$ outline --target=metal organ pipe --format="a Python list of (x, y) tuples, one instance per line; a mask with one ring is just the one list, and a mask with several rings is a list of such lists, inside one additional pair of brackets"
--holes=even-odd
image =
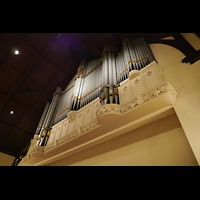
[[(50, 120), (46, 134), (44, 135), (43, 142), (41, 144), (42, 146), (46, 145), (47, 142), (50, 134), (51, 128), (52, 127), (55, 116), (57, 110), (61, 99), (61, 95), (59, 94), (56, 95), (58, 95), (57, 98), (57, 102), (55, 104), (55, 108), (54, 108), (52, 116)], [(63, 91), (61, 89), (60, 93)]]
[(44, 120), (50, 105), (49, 101), (48, 103), (47, 101), (45, 108), (41, 117), (38, 125), (36, 130), (35, 135), (38, 135), (43, 125)]
[[(117, 81), (116, 76), (117, 78), (116, 67), (116, 62), (115, 57), (113, 52), (112, 54), (112, 60), (113, 74), (113, 78), (114, 76), (113, 80), (113, 84), (116, 85), (117, 85)], [(118, 90), (117, 87), (114, 87), (114, 94), (113, 95), (115, 103), (118, 104), (119, 102), (118, 94)]]
[(51, 104), (47, 103), (42, 115), (38, 126), (35, 133), (39, 135), (37, 143), (39, 145), (46, 145), (48, 140), (48, 135), (50, 131), (52, 125), (54, 125), (63, 119), (67, 117), (67, 113), (73, 110), (77, 110), (83, 107), (95, 99), (99, 97), (101, 105), (110, 104), (119, 104), (118, 87), (121, 82), (128, 78), (130, 71), (135, 70), (140, 70), (150, 63), (155, 60), (155, 58), (152, 52), (150, 47), (144, 39), (145, 38), (141, 37), (134, 40), (124, 39), (122, 45), (122, 49), (117, 56), (113, 53), (110, 46), (105, 46), (103, 51), (102, 58), (87, 62), (86, 60), (81, 60), (78, 68), (77, 73), (70, 82), (67, 87), (63, 93), (61, 88), (57, 87), (56, 91), (54, 94)]
[(123, 68), (121, 68), (125, 71), (123, 73), (124, 77), (125, 80), (128, 76), (127, 68), (126, 59), (125, 49), (123, 47), (123, 51), (121, 52), (123, 52), (122, 57), (122, 61), (123, 65), (122, 63)]
[(113, 90), (113, 86), (112, 86), (114, 83), (113, 78), (114, 80), (113, 73), (113, 64), (111, 58), (112, 60), (111, 56), (111, 52), (108, 52), (108, 57), (109, 71), (108, 70), (109, 78), (109, 83), (111, 86), (109, 88), (109, 99), (110, 103), (113, 103), (113, 96), (114, 98), (113, 94), (114, 94)]
[(136, 70), (137, 69), (136, 66), (135, 62), (136, 58), (133, 51), (133, 48), (129, 40), (127, 38), (127, 45), (130, 53), (132, 66), (132, 70)]
[(42, 138), (46, 137), (46, 135), (48, 131), (51, 127), (49, 127), (52, 117), (55, 117), (53, 116), (56, 106), (57, 103), (59, 98), (59, 94), (61, 93), (61, 88), (59, 87), (57, 87), (56, 92), (54, 94), (52, 101), (50, 105), (44, 121), (42, 129), (40, 131), (39, 136), (40, 134), (39, 141), (36, 143), (39, 145), (43, 145), (43, 141), (44, 139)]
[(126, 72), (128, 76), (129, 72), (133, 69), (131, 69), (130, 60), (131, 60), (128, 49), (126, 42), (126, 39), (124, 39), (123, 44), (124, 53), (124, 57), (126, 68), (126, 70), (128, 72)]
[(105, 46), (104, 51), (102, 66), (102, 70), (103, 68), (102, 73), (103, 71), (102, 80), (102, 85), (104, 88), (103, 87), (103, 91), (101, 97), (102, 101), (102, 105), (107, 104), (108, 100), (108, 88), (104, 87), (105, 86), (108, 85), (108, 81), (109, 77), (108, 75), (109, 73), (108, 68), (108, 64), (107, 53), (108, 49), (107, 46)]
[(144, 46), (142, 43), (141, 38), (138, 38), (138, 43), (140, 47), (143, 57), (142, 58), (143, 61), (145, 66), (149, 64), (149, 62), (147, 56), (148, 55)]
[(82, 94), (82, 86), (84, 83), (84, 79), (83, 75), (85, 66), (85, 62), (86, 61), (82, 60), (79, 66), (76, 77), (74, 89), (74, 93), (72, 97), (70, 106), (70, 110), (77, 110), (79, 109), (80, 97), (81, 99), (80, 95)]
[(154, 60), (156, 61), (151, 49), (143, 37), (141, 37), (134, 40), (124, 39), (122, 44), (123, 46), (123, 48), (116, 58), (116, 64), (117, 82), (118, 84), (128, 78), (129, 72), (132, 70), (140, 70), (150, 63)]
[[(102, 62), (102, 81), (101, 98), (101, 105), (104, 105), (110, 103), (118, 103), (118, 98), (117, 81), (117, 75), (116, 68), (114, 52), (113, 54), (110, 45), (107, 49), (107, 46), (105, 46), (104, 51)], [(121, 67), (121, 65), (117, 63), (118, 64), (116, 65)], [(118, 62), (118, 59), (117, 60)]]
[(138, 43), (138, 40), (135, 40), (135, 45), (137, 46), (138, 58), (139, 56), (138, 60), (141, 65), (141, 69), (146, 65), (143, 63), (142, 56), (143, 58), (141, 51), (141, 49)]
[(139, 70), (139, 66), (137, 61), (136, 63), (137, 60), (137, 57), (134, 50), (133, 42), (131, 41), (129, 41), (129, 42), (131, 49), (131, 50), (133, 56), (133, 60), (134, 58), (133, 62), (135, 65), (135, 70)]
[(60, 101), (55, 117), (53, 124), (54, 125), (66, 117), (67, 117), (67, 113), (69, 112), (71, 96), (72, 96), (74, 89), (75, 80), (76, 74), (69, 83), (64, 91), (62, 92)]
[(134, 50), (136, 57), (136, 62), (138, 65), (138, 70), (141, 70), (142, 68), (140, 61), (140, 58), (137, 45), (135, 40), (133, 41), (132, 42), (133, 46), (135, 47)]

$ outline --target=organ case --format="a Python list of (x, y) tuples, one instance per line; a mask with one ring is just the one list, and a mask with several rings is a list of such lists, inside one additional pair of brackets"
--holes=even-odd
[(51, 128), (58, 123), (64, 119), (68, 117), (68, 113), (71, 111), (76, 111), (82, 108), (92, 101), (98, 98), (100, 102), (101, 106), (108, 104), (120, 104), (119, 93), (118, 88), (122, 82), (128, 78), (131, 71), (139, 71), (152, 62), (155, 61), (157, 62), (152, 52), (150, 47), (143, 37), (141, 37), (134, 40), (124, 39), (122, 45), (123, 47), (121, 51), (116, 53), (112, 50), (111, 46), (105, 46), (102, 55), (102, 59), (96, 59), (91, 61), (81, 60), (77, 72), (69, 83), (64, 91), (58, 87), (53, 95), (53, 98), (51, 104), (47, 103), (47, 106), (45, 108), (35, 135), (38, 135), (37, 140), (37, 146), (44, 146), (47, 144), (49, 136), (51, 133)]

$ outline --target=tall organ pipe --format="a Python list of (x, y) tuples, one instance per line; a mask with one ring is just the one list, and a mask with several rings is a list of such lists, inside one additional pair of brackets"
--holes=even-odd
[[(113, 72), (113, 76), (114, 80), (113, 78), (113, 84), (116, 85), (117, 85), (117, 79), (116, 81), (117, 76), (116, 71), (116, 63), (114, 53), (112, 53), (112, 62)], [(119, 102), (118, 94), (118, 90), (117, 87), (114, 87), (114, 91), (113, 95), (115, 103), (118, 104)]]
[(44, 120), (50, 105), (49, 101), (48, 103), (47, 101), (45, 108), (41, 117), (38, 125), (36, 130), (35, 135), (38, 135), (43, 125)]
[(138, 70), (142, 69), (141, 63), (139, 61), (140, 57), (139, 59), (138, 48), (137, 46), (135, 41), (136, 40), (132, 41), (133, 47), (134, 45), (134, 50), (136, 57), (136, 62), (138, 65)]
[[(58, 95), (58, 99), (55, 106), (52, 116), (50, 120), (50, 122), (48, 126), (49, 127), (47, 131), (46, 132), (45, 137), (44, 135), (43, 142), (40, 144), (43, 146), (45, 146), (48, 140), (49, 136), (48, 134), (47, 136), (48, 132), (50, 135), (52, 125), (53, 125), (53, 122), (55, 118), (55, 115), (57, 111), (58, 107), (60, 103), (61, 97), (61, 95)], [(61, 91), (62, 93), (62, 90)]]
[(136, 70), (137, 69), (136, 66), (135, 62), (135, 58), (132, 46), (130, 43), (129, 39), (127, 39), (127, 45), (130, 53), (132, 66), (132, 70)]
[(149, 62), (147, 56), (146, 50), (144, 45), (143, 44), (140, 37), (139, 39), (138, 37), (138, 42), (142, 52), (143, 56), (143, 60), (145, 64), (145, 66), (149, 64)]
[(74, 88), (74, 94), (72, 96), (70, 106), (70, 110), (77, 110), (79, 107), (80, 99), (80, 95), (82, 92), (82, 86), (84, 83), (84, 76), (83, 78), (84, 74), (83, 75), (84, 71), (84, 68), (85, 62), (86, 61), (82, 60), (77, 71), (77, 72)]
[(108, 65), (107, 54), (106, 50), (107, 52), (107, 46), (105, 46), (104, 51), (105, 52), (103, 57), (102, 68), (102, 73), (103, 71), (102, 78), (102, 84), (104, 85), (102, 85), (104, 88), (103, 89), (102, 95), (101, 96), (103, 106), (105, 104), (107, 104), (108, 100), (108, 88), (104, 87), (104, 86), (109, 85), (108, 84), (108, 77), (109, 79), (108, 75), (109, 71), (108, 73)]
[(38, 142), (38, 145), (41, 145), (43, 141), (43, 139), (46, 135), (50, 127), (49, 126), (55, 110), (57, 102), (58, 102), (59, 96), (61, 92), (61, 88), (59, 87), (57, 87), (55, 94), (52, 100), (51, 105), (50, 105), (47, 113), (45, 118), (43, 126), (39, 134), (40, 136), (40, 138)]
[(139, 66), (137, 60), (137, 56), (134, 50), (134, 46), (132, 41), (129, 41), (130, 46), (132, 50), (132, 53), (135, 65), (135, 70), (139, 70)]
[(125, 57), (124, 55), (125, 61), (127, 72), (127, 76), (129, 73), (132, 69), (131, 70), (131, 65), (130, 60), (131, 60), (129, 52), (127, 45), (126, 39), (124, 39), (123, 45), (124, 53)]
[(141, 67), (144, 68), (145, 66), (145, 64), (142, 58), (143, 56), (141, 50), (141, 48), (138, 43), (138, 39), (136, 39), (135, 42), (136, 46), (137, 46), (139, 58), (139, 62), (141, 63)]
[(108, 59), (109, 69), (108, 74), (109, 72), (109, 83), (111, 86), (109, 88), (109, 99), (110, 103), (113, 103), (113, 99), (114, 95), (113, 96), (114, 93), (112, 84), (113, 86), (114, 83), (113, 78), (114, 80), (113, 73), (113, 65), (111, 56), (111, 52), (108, 52)]
[[(101, 99), (101, 105), (104, 105), (110, 103), (118, 103), (118, 92), (116, 88), (117, 81), (116, 79), (117, 74), (116, 69), (115, 58), (114, 53), (111, 52), (111, 47), (109, 46), (110, 47), (105, 46), (104, 50), (104, 54), (102, 60), (102, 80)], [(119, 59), (118, 61), (119, 56), (118, 55), (117, 62), (117, 66), (122, 67), (122, 69), (124, 65), (122, 66), (118, 63)], [(122, 56), (121, 56), (122, 58), (124, 57)], [(116, 98), (115, 96), (116, 94)]]

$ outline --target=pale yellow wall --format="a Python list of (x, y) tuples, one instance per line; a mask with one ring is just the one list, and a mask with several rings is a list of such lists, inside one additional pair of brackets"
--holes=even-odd
[(195, 159), (184, 135), (183, 128), (178, 128), (173, 130), (172, 130), (145, 140), (111, 151), (92, 158), (72, 164), (72, 166), (183, 166), (187, 166), (198, 165)]
[[(177, 101), (174, 107), (177, 114), (181, 123), (188, 140), (194, 153), (199, 164), (200, 164), (200, 61), (198, 61), (193, 64), (185, 63), (180, 62), (186, 56), (182, 52), (170, 46), (161, 44), (153, 44), (150, 45), (155, 56), (160, 66), (164, 71), (166, 79), (173, 85), (176, 90), (178, 94)], [(197, 42), (200, 40), (198, 38)]]
[(150, 124), (137, 129), (118, 137), (108, 141), (96, 146), (83, 151), (79, 153), (55, 162), (49, 165), (60, 165), (89, 166), (108, 166), (126, 166), (130, 165), (132, 166), (145, 165), (149, 166), (150, 165), (197, 165), (196, 159), (195, 158), (190, 147), (176, 115), (175, 113), (164, 118)]
[(11, 156), (7, 154), (5, 154), (1, 152), (0, 153), (0, 166), (12, 166), (13, 162), (15, 158), (16, 157)]
[[(164, 124), (159, 121), (154, 123), (130, 132), (124, 135), (89, 149), (56, 162), (49, 164), (52, 165), (131, 165), (196, 165), (200, 164), (200, 61), (198, 61), (192, 65), (188, 63), (182, 63), (181, 61), (185, 56), (182, 52), (170, 46), (162, 44), (150, 44), (151, 48), (157, 60), (159, 65), (164, 71), (166, 79), (173, 85), (178, 94), (177, 101), (174, 107), (176, 113), (182, 125), (173, 125), (173, 121), (174, 115), (169, 118), (165, 118), (165, 123)], [(193, 45), (200, 42), (199, 37), (193, 37), (192, 40)], [(183, 35), (189, 38), (188, 41), (191, 40), (191, 35)], [(199, 49), (198, 44), (194, 48)]]

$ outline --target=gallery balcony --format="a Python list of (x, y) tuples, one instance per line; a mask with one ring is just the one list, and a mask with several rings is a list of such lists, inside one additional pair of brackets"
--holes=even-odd
[(129, 78), (120, 83), (118, 87), (119, 104), (109, 104), (101, 105), (99, 97), (94, 100), (77, 111), (70, 111), (67, 115), (67, 117), (52, 127), (48, 141), (46, 146), (37, 146), (37, 135), (32, 139), (30, 148), (26, 156), (22, 160), (19, 165), (46, 165), (53, 162), (67, 157), (116, 137), (121, 136), (129, 131), (133, 130), (171, 114), (174, 103), (175, 105), (177, 93), (171, 84), (165, 79), (164, 74), (158, 64), (154, 61), (139, 71), (138, 70), (134, 70), (129, 73)]

